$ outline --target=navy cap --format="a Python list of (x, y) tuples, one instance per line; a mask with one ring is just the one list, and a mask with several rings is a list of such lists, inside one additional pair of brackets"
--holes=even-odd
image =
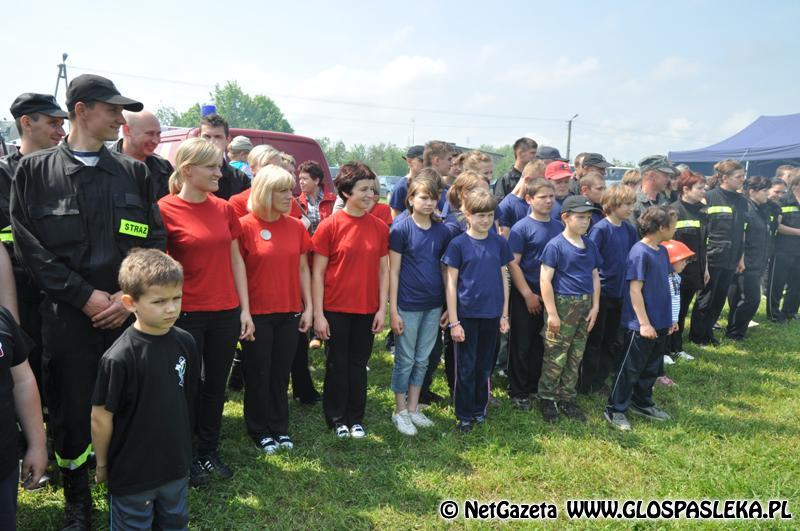
[(419, 145), (415, 145), (408, 148), (404, 158), (409, 159), (415, 159), (413, 158), (421, 159), (423, 158), (424, 146)]
[(561, 212), (569, 212), (582, 213), (594, 211), (598, 211), (598, 210), (589, 199), (582, 195), (573, 195), (567, 197), (563, 202), (561, 206)]
[(61, 109), (54, 96), (45, 94), (33, 93), (23, 93), (15, 99), (10, 108), (11, 115), (16, 119), (24, 115), (30, 115), (38, 113), (53, 117), (62, 118), (67, 118), (68, 114)]
[(639, 163), (639, 169), (641, 173), (648, 171), (655, 170), (670, 175), (676, 175), (679, 173), (675, 167), (669, 162), (667, 158), (661, 155), (652, 155), (642, 159)]
[(556, 148), (548, 146), (539, 146), (537, 150), (536, 157), (537, 159), (544, 160), (562, 161), (566, 162), (566, 159), (562, 158), (560, 151)]
[(604, 156), (598, 153), (587, 153), (583, 159), (581, 163), (583, 167), (591, 166), (605, 169), (613, 165), (607, 161)]
[(68, 87), (67, 92), (66, 104), (69, 111), (73, 111), (77, 102), (87, 102), (99, 101), (114, 105), (120, 105), (126, 110), (136, 112), (142, 111), (144, 107), (142, 103), (132, 99), (122, 96), (111, 80), (100, 76), (89, 74), (82, 74), (71, 81)]

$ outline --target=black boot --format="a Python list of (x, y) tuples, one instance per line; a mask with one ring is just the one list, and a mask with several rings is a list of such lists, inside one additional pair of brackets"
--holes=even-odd
[(85, 464), (75, 470), (61, 469), (65, 502), (64, 524), (61, 531), (88, 531), (91, 527), (92, 500), (89, 488), (88, 473), (88, 466)]

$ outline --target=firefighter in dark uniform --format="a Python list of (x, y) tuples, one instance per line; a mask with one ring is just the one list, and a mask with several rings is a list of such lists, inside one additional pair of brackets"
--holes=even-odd
[[(250, 188), (250, 179), (245, 173), (231, 166), (223, 154), (223, 160), (221, 168), (222, 177), (219, 180), (219, 188), (215, 195), (227, 201), (230, 197)], [(200, 126), (200, 136), (208, 140), (214, 144), (226, 155), (229, 138), (229, 125), (219, 114), (209, 114), (202, 118)]]
[(92, 450), (90, 424), (91, 398), (99, 359), (130, 322), (130, 316), (121, 303), (117, 277), (120, 264), (130, 249), (137, 247), (166, 248), (166, 236), (157, 206), (153, 199), (146, 165), (104, 147), (104, 142), (116, 139), (119, 128), (124, 122), (122, 109), (141, 111), (142, 104), (121, 95), (110, 80), (95, 75), (81, 75), (72, 80), (67, 89), (67, 104), (71, 126), (70, 135), (58, 146), (22, 157), (16, 172), (11, 195), (11, 219), (17, 255), (46, 297), (42, 305), (43, 373), (57, 462), (62, 472), (65, 501), (65, 529), (78, 530), (90, 528), (91, 508), (87, 461)]
[(62, 110), (52, 95), (25, 93), (17, 97), (11, 106), (10, 111), (20, 135), (21, 144), (19, 149), (0, 159), (0, 239), (6, 247), (12, 263), (16, 287), (20, 324), (22, 328), (32, 340), (28, 358), (39, 388), (42, 389), (41, 372), (41, 321), (39, 307), (43, 298), (41, 292), (14, 255), (13, 236), (10, 224), (10, 200), (12, 179), (21, 158), (31, 153), (56, 146), (65, 136), (63, 125), (67, 113)]
[(149, 171), (154, 196), (156, 201), (169, 193), (168, 181), (174, 170), (172, 164), (167, 160), (156, 154), (155, 150), (160, 143), (161, 131), (161, 126), (157, 116), (146, 110), (139, 112), (123, 111), (126, 124), (122, 126), (123, 138), (114, 143), (111, 149), (125, 154), (145, 163)]
[(720, 344), (713, 336), (713, 328), (723, 309), (734, 274), (742, 272), (744, 268), (743, 254), (744, 242), (744, 229), (748, 208), (747, 200), (738, 192), (743, 184), (745, 172), (740, 163), (730, 160), (726, 160), (715, 164), (715, 187), (706, 193), (708, 222), (707, 243), (707, 259), (710, 278), (698, 295), (692, 314), (690, 336), (692, 342), (699, 345)]
[(737, 341), (745, 338), (749, 323), (755, 314), (761, 301), (761, 280), (768, 263), (772, 234), (770, 218), (772, 213), (768, 197), (768, 191), (771, 185), (770, 180), (761, 176), (752, 176), (745, 181), (744, 188), (748, 203), (747, 219), (745, 227), (744, 258), (745, 270), (736, 275), (729, 289), (729, 313), (726, 337)]
[(709, 280), (706, 253), (707, 219), (706, 209), (703, 203), (705, 196), (705, 179), (703, 175), (686, 169), (677, 179), (679, 199), (671, 205), (677, 212), (676, 230), (673, 239), (682, 242), (695, 253), (695, 259), (689, 262), (681, 273), (679, 318), (678, 323), (679, 331), (670, 335), (670, 352), (677, 358), (692, 359), (683, 349), (683, 332), (689, 307), (695, 296)]
[[(789, 180), (788, 189), (779, 202), (781, 213), (774, 249), (774, 255), (770, 269), (768, 281), (768, 314), (771, 320), (782, 323), (788, 319), (796, 319), (800, 302), (800, 175), (795, 174)], [(781, 298), (783, 302), (781, 307)]]

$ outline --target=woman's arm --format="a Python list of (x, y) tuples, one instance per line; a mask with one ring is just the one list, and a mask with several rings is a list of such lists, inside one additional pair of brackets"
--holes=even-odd
[(384, 256), (380, 258), (379, 281), (379, 308), (375, 315), (371, 329), (373, 333), (379, 333), (383, 328), (385, 320), (386, 305), (389, 294), (389, 263), (388, 256)]
[(313, 304), (311, 290), (311, 276), (309, 267), (307, 254), (301, 254), (299, 270), (301, 293), (304, 306), (299, 325), (299, 332), (306, 332), (312, 326), (313, 320)]
[(233, 240), (231, 243), (232, 268), (233, 272), (235, 289), (239, 298), (241, 311), (240, 316), (241, 330), (240, 335), (240, 339), (253, 340), (255, 327), (250, 313), (248, 288), (246, 268), (240, 252), (238, 240)]
[(389, 254), (389, 280), (390, 278), (389, 291), (390, 321), (391, 327), (395, 334), (402, 335), (403, 331), (403, 321), (399, 314), (398, 308), (399, 272), (402, 261), (402, 254), (392, 250)]
[(330, 339), (330, 328), (323, 311), (324, 287), (324, 281), (325, 273), (329, 260), (327, 256), (315, 253), (312, 270), (312, 304), (314, 316), (314, 329), (317, 336), (324, 341)]

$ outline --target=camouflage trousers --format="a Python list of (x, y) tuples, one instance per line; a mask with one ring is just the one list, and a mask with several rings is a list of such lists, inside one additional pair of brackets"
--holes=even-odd
[(542, 331), (544, 338), (544, 351), (542, 371), (538, 387), (539, 398), (549, 400), (575, 400), (580, 366), (588, 336), (586, 319), (592, 307), (591, 295), (585, 296), (573, 296), (555, 295), (555, 301), (561, 323), (559, 333), (553, 334), (547, 330), (547, 316), (545, 312), (545, 325)]

